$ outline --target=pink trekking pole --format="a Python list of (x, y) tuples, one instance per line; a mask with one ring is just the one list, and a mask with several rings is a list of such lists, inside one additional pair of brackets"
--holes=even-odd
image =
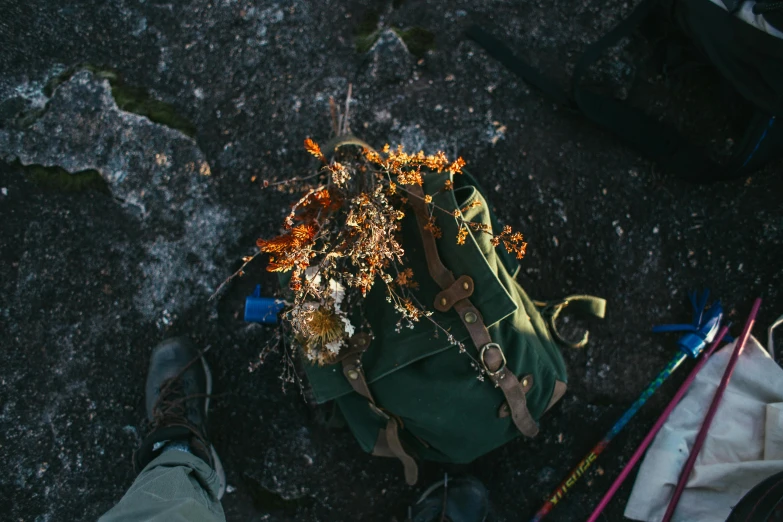
[(728, 326), (722, 326), (715, 339), (698, 362), (659, 418), (656, 423), (639, 446), (624, 468), (621, 473), (613, 483), (598, 505), (592, 513), (587, 522), (595, 522), (611, 500), (626, 478), (630, 474), (668, 418), (670, 414), (685, 394), (693, 381), (706, 362), (722, 341), (728, 332)]
[(672, 517), (694, 465), (695, 461), (706, 438), (709, 429), (737, 363), (740, 355), (749, 337), (761, 303), (761, 298), (756, 298), (747, 321), (737, 341), (726, 369), (696, 439), (693, 447), (680, 475), (677, 485), (662, 522), (669, 522)]

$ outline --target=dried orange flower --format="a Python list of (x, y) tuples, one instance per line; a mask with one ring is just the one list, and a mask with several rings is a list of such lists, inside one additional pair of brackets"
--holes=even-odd
[(467, 225), (472, 229), (476, 231), (487, 232), (485, 233), (490, 233), (492, 232), (491, 225), (482, 223), (472, 222), (466, 222)]
[(339, 187), (343, 187), (351, 178), (351, 176), (347, 169), (339, 162), (334, 162), (325, 168), (330, 172), (332, 181), (335, 185)]
[(458, 245), (464, 245), (467, 237), (469, 233), (467, 228), (463, 225), (458, 229), (457, 239), (456, 241)]
[(375, 150), (369, 149), (364, 149), (363, 153), (366, 159), (372, 163), (380, 165), (384, 165), (383, 159), (381, 157)]
[(426, 230), (430, 231), (436, 239), (442, 238), (442, 232), (441, 228), (436, 225), (434, 217), (430, 217), (427, 222), (423, 227)]
[(444, 184), (443, 190), (446, 191), (454, 190), (453, 189), (453, 182), (450, 180), (446, 180)]
[(462, 169), (466, 164), (462, 157), (458, 157), (447, 169), (450, 173), (455, 174), (462, 174)]
[(407, 268), (399, 273), (395, 281), (398, 285), (402, 287), (407, 286), (411, 286), (411, 283), (413, 283), (413, 272), (411, 268)]
[(439, 151), (433, 156), (427, 156), (425, 160), (425, 165), (429, 168), (439, 173), (442, 172), (445, 167), (448, 163), (448, 159), (446, 157), (444, 152)]
[(432, 196), (428, 194), (424, 196), (424, 202), (428, 204), (432, 202)]
[(413, 170), (411, 171), (400, 171), (397, 175), (397, 179), (400, 185), (423, 185), (423, 179), (419, 170)]
[(507, 225), (503, 227), (501, 234), (494, 236), (491, 240), (492, 246), (498, 246), (502, 242), (504, 247), (508, 253), (514, 253), (517, 259), (522, 259), (526, 254), (526, 250), (527, 244), (524, 240), (524, 236), (519, 232), (513, 232), (510, 226)]
[(469, 210), (476, 207), (481, 206), (481, 202), (478, 200), (474, 200), (474, 201), (470, 203), (461, 209), (461, 212), (464, 213)]

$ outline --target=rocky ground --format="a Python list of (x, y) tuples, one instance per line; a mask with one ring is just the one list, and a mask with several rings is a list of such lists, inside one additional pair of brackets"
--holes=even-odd
[[(534, 513), (543, 497), (599, 438), (674, 353), (673, 337), (649, 333), (652, 324), (687, 320), (686, 290), (708, 286), (726, 305), (732, 319), (741, 323), (755, 295), (764, 298), (756, 336), (782, 311), (783, 220), (781, 163), (744, 179), (707, 187), (682, 183), (579, 117), (546, 101), (461, 35), (468, 22), (479, 22), (503, 37), (517, 52), (565, 84), (579, 51), (629, 13), (633, 6), (625, 1), (483, 2), (432, 0), (419, 2), (194, 0), (172, 3), (156, 0), (0, 0), (0, 383), (0, 519), (12, 521), (92, 521), (116, 502), (134, 479), (129, 456), (142, 437), (142, 387), (149, 349), (162, 338), (183, 333), (207, 347), (221, 398), (215, 402), (212, 431), (233, 488), (223, 501), (228, 520), (402, 520), (407, 506), (445, 468), (427, 463), (419, 487), (405, 487), (397, 463), (364, 455), (348, 432), (327, 427), (328, 407), (308, 405), (293, 388), (283, 394), (276, 359), (252, 374), (246, 369), (270, 335), (270, 329), (241, 322), (243, 299), (258, 281), (271, 293), (274, 283), (256, 263), (215, 301), (207, 299), (260, 237), (275, 232), (290, 196), (261, 188), (263, 180), (301, 175), (310, 164), (301, 142), (308, 135), (322, 142), (329, 138), (328, 97), (342, 99), (353, 84), (352, 128), (369, 141), (462, 155), (489, 192), (500, 218), (525, 233), (530, 245), (519, 281), (535, 297), (552, 298), (575, 292), (606, 296), (610, 311), (587, 349), (566, 353), (570, 374), (569, 395), (544, 419), (538, 439), (514, 442), (465, 467), (448, 467), (447, 472), (470, 472), (488, 484), (498, 520), (518, 520)], [(722, 148), (734, 135), (711, 72), (698, 68), (684, 76), (661, 77), (641, 59), (651, 50), (635, 40), (612, 51), (592, 80), (636, 100), (650, 111)], [(675, 383), (666, 384), (555, 512), (552, 520), (584, 520), (674, 391)], [(604, 520), (621, 520), (631, 480), (604, 514)]]

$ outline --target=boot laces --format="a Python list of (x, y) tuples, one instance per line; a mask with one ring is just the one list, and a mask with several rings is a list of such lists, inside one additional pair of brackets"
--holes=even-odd
[(152, 425), (153, 429), (174, 424), (186, 425), (195, 428), (192, 423), (188, 418), (188, 401), (207, 396), (204, 394), (197, 394), (185, 395), (184, 388), (181, 380), (178, 376), (167, 380), (162, 384), (159, 396), (153, 409), (153, 414)]
[(188, 419), (188, 408), (196, 408), (189, 401), (211, 397), (209, 394), (194, 394), (186, 395), (181, 377), (194, 363), (200, 360), (201, 354), (182, 368), (175, 376), (164, 381), (161, 386), (157, 401), (153, 407), (153, 418), (151, 422), (153, 430), (162, 427), (174, 425), (181, 425), (187, 427), (201, 438), (205, 438), (203, 426), (196, 426)]

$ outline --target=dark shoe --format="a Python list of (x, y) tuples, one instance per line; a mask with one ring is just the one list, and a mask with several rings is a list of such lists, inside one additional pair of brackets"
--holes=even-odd
[(219, 499), (224, 495), (226, 481), (222, 463), (206, 435), (206, 428), (212, 383), (211, 373), (205, 359), (187, 338), (173, 338), (164, 341), (154, 348), (151, 355), (146, 385), (146, 402), (147, 418), (151, 426), (150, 432), (134, 456), (134, 463), (138, 472), (159, 455), (159, 451), (168, 441), (186, 444), (190, 451), (211, 466), (220, 478)]
[(442, 521), (455, 522), (485, 522), (489, 512), (489, 500), (487, 490), (481, 482), (472, 477), (462, 477), (451, 480), (447, 478), (443, 481), (439, 482), (427, 489), (415, 505), (410, 510), (410, 522), (438, 522)]

